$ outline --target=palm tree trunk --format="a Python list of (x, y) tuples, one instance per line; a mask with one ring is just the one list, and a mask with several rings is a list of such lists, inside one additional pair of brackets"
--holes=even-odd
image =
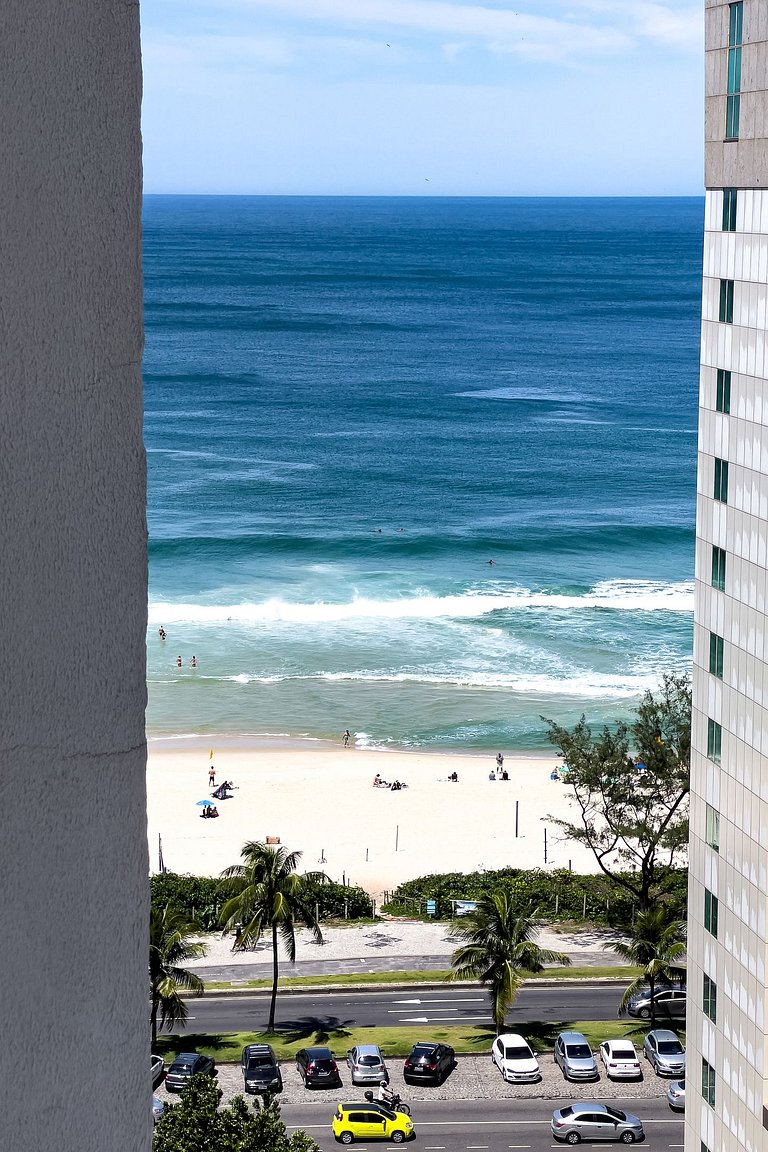
[(654, 1030), (656, 1026), (656, 1015), (655, 992), (655, 975), (651, 974), (649, 978), (651, 1003), (651, 1026)]
[(273, 922), (272, 927), (273, 967), (273, 979), (271, 1001), (268, 1028), (268, 1032), (272, 1033), (274, 1029), (277, 990), (278, 982), (278, 951), (277, 924)]

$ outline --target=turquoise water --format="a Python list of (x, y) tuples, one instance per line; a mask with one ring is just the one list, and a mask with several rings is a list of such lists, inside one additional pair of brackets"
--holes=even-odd
[(262, 733), (337, 737), (348, 726), (362, 744), (456, 749), (539, 748), (545, 744), (541, 713), (571, 723), (583, 710), (596, 722), (622, 715), (663, 670), (687, 668), (691, 653), (698, 334), (703, 202), (697, 199), (611, 200), (240, 198), (148, 197), (145, 204), (146, 434), (149, 466), (150, 594), (148, 731), (152, 734)]

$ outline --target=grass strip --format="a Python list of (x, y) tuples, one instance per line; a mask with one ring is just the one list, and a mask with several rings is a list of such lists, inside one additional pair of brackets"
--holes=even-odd
[[(414, 1027), (394, 1027), (358, 1026), (349, 1028), (312, 1028), (282, 1031), (272, 1034), (260, 1032), (225, 1033), (159, 1037), (154, 1051), (169, 1061), (178, 1053), (184, 1051), (199, 1051), (223, 1063), (239, 1061), (243, 1046), (252, 1043), (271, 1043), (279, 1060), (291, 1061), (299, 1048), (323, 1044), (330, 1047), (338, 1061), (345, 1061), (347, 1051), (356, 1044), (377, 1043), (387, 1058), (404, 1058), (421, 1035)], [(629, 1038), (639, 1046), (650, 1025), (647, 1021), (561, 1021), (527, 1024), (521, 1029), (535, 1051), (541, 1053), (551, 1053), (558, 1033), (564, 1030), (581, 1031), (594, 1050), (605, 1039)], [(426, 1038), (433, 1042), (441, 1042), (451, 1045), (459, 1055), (481, 1055), (489, 1052), (495, 1033), (491, 1026), (428, 1026)]]
[[(369, 972), (280, 978), (279, 988), (309, 988), (321, 986), (347, 985), (370, 986), (381, 984), (411, 984), (439, 982), (447, 979), (450, 970), (410, 970), (387, 972)], [(624, 980), (633, 980), (639, 973), (639, 969), (628, 966), (609, 965), (602, 967), (590, 966), (548, 969), (540, 973), (522, 973), (526, 981), (569, 979), (585, 980), (614, 978)], [(271, 989), (271, 979), (257, 979), (242, 981), (205, 981), (206, 988), (212, 990), (224, 990), (232, 988)]]

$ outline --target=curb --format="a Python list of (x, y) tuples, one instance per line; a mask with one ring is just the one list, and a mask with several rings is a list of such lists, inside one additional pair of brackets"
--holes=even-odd
[[(297, 995), (341, 993), (352, 991), (385, 992), (394, 991), (403, 992), (419, 990), (425, 991), (436, 990), (444, 991), (446, 987), (463, 988), (478, 988), (478, 983), (474, 981), (409, 982), (405, 984), (394, 981), (390, 983), (320, 984), (300, 987), (278, 987), (278, 995), (283, 996)], [(617, 984), (629, 984), (627, 977), (601, 977), (595, 978), (548, 980), (525, 981), (529, 987), (551, 989), (587, 986), (604, 986), (611, 987)], [(206, 989), (203, 995), (207, 998), (227, 998), (243, 996), (271, 997), (271, 988), (252, 988), (236, 986), (228, 989)], [(181, 993), (182, 999), (195, 999), (187, 993)]]

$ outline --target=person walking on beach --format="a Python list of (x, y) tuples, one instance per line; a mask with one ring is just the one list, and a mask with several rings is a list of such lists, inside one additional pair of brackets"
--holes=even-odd
[(499, 773), (503, 770), (504, 759), (503, 755), (499, 752), (496, 757), (496, 766)]
[(209, 770), (209, 785), (214, 787), (215, 783), (215, 768), (213, 764), (211, 764)]
[(351, 736), (350, 732), (347, 728), (343, 735), (343, 744), (344, 748), (348, 748)]

